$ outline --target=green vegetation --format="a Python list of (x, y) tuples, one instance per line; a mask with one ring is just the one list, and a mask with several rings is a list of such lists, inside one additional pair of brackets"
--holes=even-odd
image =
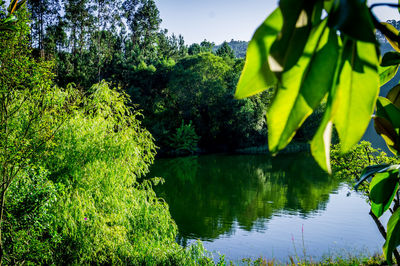
[[(176, 244), (177, 227), (170, 214), (168, 205), (154, 193), (153, 187), (163, 179), (144, 179), (159, 147), (159, 154), (187, 155), (202, 151), (230, 151), (240, 148), (263, 145), (267, 136), (270, 149), (274, 153), (282, 149), (293, 139), (304, 142), (311, 140), (312, 153), (321, 167), (330, 171), (329, 154), (332, 124), (338, 132), (341, 152), (349, 151), (360, 139), (372, 114), (380, 85), (389, 81), (397, 71), (400, 62), (398, 53), (389, 53), (382, 58), (377, 54), (374, 27), (380, 29), (396, 50), (400, 52), (398, 31), (388, 24), (378, 24), (363, 1), (307, 1), (281, 0), (279, 6), (258, 29), (249, 45), (246, 60), (241, 59), (246, 43), (233, 41), (217, 47), (208, 40), (187, 47), (182, 36), (168, 35), (167, 29), (160, 29), (161, 19), (154, 0), (94, 1), (85, 0), (61, 1), (13, 1), (6, 10), (4, 0), (0, 3), (0, 263), (9, 264), (214, 264), (200, 243), (185, 249)], [(373, 213), (378, 217), (389, 208), (394, 198), (393, 214), (389, 224), (384, 252), (388, 262), (400, 241), (397, 237), (399, 228), (398, 168), (367, 168), (362, 174), (363, 179), (374, 175), (369, 188)], [(399, 107), (396, 99), (400, 90), (396, 87), (387, 98), (379, 98), (377, 115), (375, 121), (378, 132), (383, 135), (391, 150), (399, 151)], [(306, 191), (286, 191), (267, 178), (262, 193), (275, 195), (278, 203), (284, 206), (283, 194), (289, 201), (298, 194), (304, 210), (310, 211), (316, 207), (303, 196), (324, 197), (332, 184), (300, 179), (311, 184)], [(356, 160), (351, 156), (376, 151), (363, 144), (344, 157), (333, 155), (337, 169), (345, 174), (356, 174), (364, 167), (373, 163), (393, 163), (383, 155), (361, 157)], [(242, 207), (252, 212), (264, 211), (264, 217), (269, 217), (271, 210), (252, 204), (258, 195), (243, 195), (247, 200)], [(232, 97), (237, 84), (236, 96), (240, 98), (255, 95), (239, 102)], [(193, 199), (207, 203), (210, 199), (196, 198), (196, 191), (191, 192)], [(193, 172), (184, 175), (185, 180), (195, 178)], [(223, 199), (228, 211), (230, 199)], [(236, 182), (230, 190), (241, 189)], [(206, 171), (215, 171), (216, 167), (212, 165)], [(323, 8), (329, 15), (323, 19)], [(356, 18), (349, 17), (349, 13), (358, 14)]]
[(156, 146), (150, 133), (143, 128), (138, 118), (142, 115), (132, 107), (129, 98), (123, 91), (112, 89), (104, 81), (84, 92), (70, 84), (63, 90), (52, 83), (51, 61), (33, 59), (28, 41), (29, 31), (26, 9), (22, 8), (15, 13), (19, 20), (13, 23), (13, 30), (0, 32), (0, 79), (1, 85), (0, 98), (1, 114), (0, 135), (1, 211), (1, 263), (13, 265), (18, 264), (166, 264), (203, 264), (211, 261), (200, 244), (184, 250), (175, 241), (177, 228), (169, 213), (167, 204), (158, 198), (152, 189), (152, 185), (158, 183), (160, 179), (142, 180), (154, 159)]

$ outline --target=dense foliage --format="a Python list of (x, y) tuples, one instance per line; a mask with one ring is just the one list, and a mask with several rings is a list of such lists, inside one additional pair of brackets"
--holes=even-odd
[(0, 31), (0, 87), (0, 135), (1, 211), (0, 223), (1, 263), (12, 265), (21, 264), (173, 264), (210, 263), (201, 245), (196, 245), (188, 249), (182, 249), (175, 241), (177, 230), (166, 203), (157, 197), (152, 188), (160, 179), (142, 180), (154, 159), (156, 146), (150, 133), (143, 127), (138, 118), (142, 116), (132, 105), (128, 96), (121, 90), (111, 89), (107, 83), (102, 82), (84, 91), (70, 84), (64, 89), (54, 85), (51, 71), (53, 64), (43, 58), (33, 59), (29, 43), (28, 14), (24, 8), (15, 13), (18, 19), (13, 22), (13, 31)]
[(64, 1), (60, 2), (36, 1), (27, 4), (32, 16), (32, 25), (31, 39), (36, 57), (50, 59), (55, 62), (55, 81), (61, 88), (72, 82), (83, 91), (104, 79), (128, 94), (144, 115), (141, 119), (154, 137), (160, 153), (176, 153), (170, 138), (181, 125), (183, 119), (185, 125), (191, 122), (194, 131), (200, 138), (196, 151), (233, 150), (240, 147), (263, 145), (267, 135), (265, 115), (270, 96), (269, 92), (244, 101), (235, 101), (232, 96), (239, 76), (243, 67), (243, 59), (238, 59), (232, 47), (240, 47), (242, 58), (246, 47), (246, 42), (225, 42), (217, 48), (214, 43), (205, 40), (198, 44), (186, 45), (182, 36), (169, 35), (167, 29), (160, 29), (161, 18), (153, 0), (121, 0), (117, 1)]

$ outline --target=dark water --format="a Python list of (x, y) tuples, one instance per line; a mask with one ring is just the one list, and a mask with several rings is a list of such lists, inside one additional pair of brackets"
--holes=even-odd
[(380, 251), (383, 241), (372, 220), (368, 215), (369, 207), (364, 198), (359, 194), (352, 192), (347, 185), (323, 173), (309, 156), (301, 154), (271, 158), (265, 155), (209, 155), (205, 156), (157, 160), (151, 172), (151, 176), (162, 176), (166, 184), (156, 187), (157, 194), (168, 202), (171, 213), (179, 228), (178, 242), (185, 246), (200, 238), (208, 250), (225, 254), (228, 259), (237, 260), (244, 258), (274, 258), (283, 262), (287, 261), (289, 255), (303, 257), (304, 255), (318, 259), (325, 255), (372, 254)]

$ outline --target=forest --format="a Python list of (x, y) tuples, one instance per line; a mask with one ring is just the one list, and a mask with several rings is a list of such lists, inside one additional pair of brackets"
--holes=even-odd
[(63, 88), (72, 83), (84, 93), (94, 84), (103, 80), (127, 94), (135, 106), (143, 115), (143, 125), (151, 132), (159, 149), (158, 154), (161, 155), (233, 150), (240, 147), (266, 144), (265, 112), (269, 97), (268, 92), (240, 102), (233, 99), (232, 95), (243, 66), (243, 53), (245, 42), (236, 44), (242, 44), (240, 58), (236, 57), (232, 49), (226, 42), (218, 47), (213, 43), (205, 40), (199, 44), (186, 45), (182, 36), (169, 35), (168, 30), (160, 28), (161, 19), (154, 1), (62, 1), (27, 1), (27, 7), (31, 15), (31, 27), (30, 40), (35, 58), (54, 61), (54, 83)]
[[(210, 39), (188, 45), (182, 35), (171, 34), (160, 26), (162, 19), (154, 0), (92, 0), (48, 1), (0, 0), (0, 265), (30, 264), (213, 265), (218, 262), (204, 247), (201, 241), (188, 245), (178, 227), (178, 222), (189, 220), (190, 225), (210, 239), (235, 232), (234, 221), (250, 232), (262, 220), (273, 220), (277, 211), (297, 212), (306, 217), (326, 207), (330, 193), (343, 184), (353, 186), (361, 173), (360, 185), (376, 220), (389, 209), (395, 218), (400, 216), (398, 188), (400, 167), (387, 165), (398, 163), (397, 157), (389, 157), (364, 142), (355, 146), (365, 130), (377, 101), (376, 128), (396, 156), (400, 149), (397, 121), (391, 112), (400, 106), (397, 101), (398, 87), (386, 98), (377, 98), (379, 87), (394, 77), (400, 64), (399, 53), (391, 51), (378, 69), (377, 40), (400, 50), (400, 41), (391, 35), (399, 36), (396, 20), (389, 21), (380, 35), (368, 29), (360, 35), (342, 25), (330, 24), (317, 15), (308, 17), (316, 20), (305, 24), (307, 30), (299, 33), (295, 24), (303, 9), (318, 14), (324, 8), (335, 16), (343, 15), (348, 3), (332, 6), (321, 0), (298, 1), (295, 14), (284, 13), (292, 0), (284, 0), (259, 28), (250, 42), (233, 40), (217, 45)], [(345, 93), (335, 94), (336, 82), (331, 82), (342, 73), (353, 75), (360, 67), (368, 70), (370, 97), (367, 108), (348, 108), (349, 117), (358, 123), (357, 116), (362, 112), (361, 130), (350, 127), (342, 107), (331, 113), (332, 108)], [(304, 153), (276, 159), (252, 157), (201, 157), (203, 154), (222, 153), (231, 155), (240, 150), (267, 147), (274, 153), (285, 148), (289, 142), (305, 147), (301, 152), (311, 151), (315, 159), (311, 164)], [(396, 221), (391, 223), (384, 249), (384, 259), (390, 263), (392, 254), (398, 256), (396, 248), (400, 242), (394, 237), (398, 229)], [(292, 31), (296, 34), (307, 33), (296, 48), (287, 40)], [(258, 48), (261, 44), (272, 57), (282, 68), (277, 70)], [(366, 59), (346, 68), (354, 52), (358, 57), (367, 53)], [(328, 139), (325, 135), (337, 113), (336, 128)], [(166, 183), (173, 196), (160, 188), (173, 177), (178, 178), (177, 183)], [(161, 157), (179, 157), (169, 161), (162, 161), (152, 169), (153, 163)], [(331, 28), (351, 38), (342, 42)], [(363, 182), (374, 177), (371, 183), (372, 198)], [(363, 12), (359, 19), (369, 27), (371, 23)], [(326, 67), (321, 58), (333, 61), (343, 60)], [(174, 208), (190, 209), (191, 218)], [(266, 265), (266, 259), (255, 259), (252, 264)], [(293, 96), (297, 99), (306, 99), (310, 104), (292, 102)], [(287, 160), (293, 167), (304, 168), (307, 173), (287, 167)], [(321, 85), (320, 92), (311, 93), (313, 86)], [(329, 176), (331, 162), (335, 176)], [(226, 264), (223, 254), (218, 263)], [(211, 182), (222, 182), (219, 188)], [(229, 223), (220, 223), (223, 216)]]

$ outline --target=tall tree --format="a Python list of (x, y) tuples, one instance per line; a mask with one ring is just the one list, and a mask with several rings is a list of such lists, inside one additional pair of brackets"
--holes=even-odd
[(88, 42), (88, 36), (93, 25), (94, 18), (93, 17), (93, 13), (89, 4), (89, 0), (63, 0), (65, 12), (65, 19), (69, 33), (69, 43), (72, 53), (77, 53), (82, 54), (83, 50)]
[(44, 40), (45, 34), (47, 27), (57, 24), (57, 18), (59, 15), (60, 5), (59, 1), (41, 0), (31, 0), (26, 2), (29, 4), (27, 5), (29, 10), (31, 14), (31, 21), (32, 19), (31, 26), (32, 30), (31, 31), (32, 44), (40, 50), (43, 50), (44, 46)]
[(96, 56), (95, 61), (96, 61), (97, 75), (97, 82), (101, 81), (102, 77), (101, 73), (102, 67), (105, 63), (110, 57), (110, 50), (113, 46), (111, 42), (113, 38), (111, 37), (116, 31), (116, 24), (120, 21), (120, 17), (118, 13), (121, 3), (120, 1), (102, 0), (96, 0), (92, 2), (92, 9), (94, 12), (95, 27), (96, 27), (95, 31), (91, 35), (91, 49)]
[(145, 51), (156, 42), (156, 34), (159, 28), (161, 21), (158, 10), (153, 0), (126, 0), (123, 4), (124, 11), (126, 9), (125, 15), (131, 38), (133, 46), (139, 46), (141, 50)]

